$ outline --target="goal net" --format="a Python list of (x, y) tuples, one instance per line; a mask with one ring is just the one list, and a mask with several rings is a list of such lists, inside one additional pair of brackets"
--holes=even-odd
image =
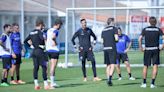
[[(103, 49), (102, 51), (103, 46), (101, 42), (100, 43), (101, 38), (101, 34), (102, 30), (106, 25), (107, 18), (111, 17), (115, 18), (116, 26), (121, 28), (122, 29), (124, 34), (127, 34), (130, 38), (132, 42), (132, 45), (130, 51), (128, 52), (129, 60), (130, 63), (135, 66), (141, 66), (143, 62), (143, 53), (139, 51), (138, 44), (138, 38), (143, 28), (149, 25), (148, 20), (149, 16), (154, 16), (156, 17), (158, 21), (157, 26), (161, 28), (162, 29), (164, 29), (164, 7), (162, 6), (156, 6), (152, 7), (110, 7), (90, 8), (67, 8), (66, 11), (66, 17), (65, 36), (65, 54), (63, 57), (64, 61), (65, 67), (70, 66), (79, 66), (81, 62), (80, 63), (78, 52), (75, 50), (71, 41), (73, 34), (81, 27), (80, 20), (80, 19), (85, 18), (87, 22), (87, 26), (93, 30), (93, 31), (97, 37), (97, 41), (96, 45), (93, 45), (93, 49), (96, 61), (97, 66), (104, 66), (104, 58)], [(164, 63), (164, 55), (163, 51), (161, 51), (160, 60), (163, 65)], [(75, 39), (77, 46), (78, 44), (78, 38)], [(160, 39), (160, 44), (162, 44), (162, 39)], [(90, 62), (88, 62), (87, 65), (90, 66)], [(59, 63), (59, 66), (61, 66), (61, 63)], [(93, 38), (90, 39), (93, 41)]]

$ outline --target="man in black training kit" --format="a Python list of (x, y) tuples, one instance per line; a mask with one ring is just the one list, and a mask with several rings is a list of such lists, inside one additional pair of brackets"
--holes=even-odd
[(118, 40), (118, 36), (117, 32), (118, 34), (117, 30), (118, 31), (116, 27), (114, 25), (114, 18), (108, 18), (107, 23), (107, 27), (104, 28), (102, 32), (101, 37), (103, 42), (104, 48), (103, 47), (104, 53), (104, 63), (107, 65), (106, 70), (107, 77), (108, 79), (107, 84), (110, 86), (112, 86), (112, 78), (114, 70), (114, 69), (116, 62), (116, 54), (117, 52), (116, 47), (116, 43)]
[(94, 39), (94, 44), (96, 44), (96, 39), (97, 39), (95, 35), (91, 29), (87, 27), (87, 23), (85, 19), (82, 19), (80, 20), (81, 24), (82, 28), (81, 28), (75, 32), (74, 36), (73, 34), (72, 42), (74, 46), (75, 50), (77, 48), (74, 40), (75, 40), (76, 37), (78, 37), (79, 43), (79, 55), (80, 59), (82, 62), (82, 69), (84, 80), (82, 81), (86, 82), (87, 81), (86, 70), (85, 63), (86, 65), (86, 58), (89, 62), (90, 60), (92, 64), (92, 68), (94, 76), (93, 82), (94, 81), (100, 81), (101, 79), (97, 77), (96, 70), (96, 64), (94, 56), (92, 49), (93, 49), (91, 43), (91, 35)]
[[(159, 46), (159, 39), (161, 35), (163, 40), (164, 39), (164, 35), (161, 29), (157, 27), (156, 28), (157, 21), (155, 17), (150, 17), (149, 20), (150, 26), (147, 27), (143, 29), (141, 34), (139, 38), (139, 44), (140, 50), (144, 52), (144, 60), (143, 75), (143, 82), (141, 86), (142, 88), (146, 88), (147, 87), (146, 82), (147, 74), (148, 66), (150, 66), (152, 62), (153, 66), (152, 73), (152, 81), (150, 87), (150, 88), (154, 88), (156, 87), (155, 84), (155, 80), (157, 75), (158, 69), (158, 65), (160, 64), (160, 60), (159, 55), (160, 57), (160, 51), (164, 46), (164, 44), (163, 44), (161, 49)], [(145, 48), (142, 47), (142, 40), (143, 36), (145, 39), (144, 39), (145, 41)]]
[(29, 44), (31, 48), (32, 47), (33, 47), (33, 51), (31, 57), (32, 55), (34, 68), (33, 70), (33, 74), (35, 87), (34, 88), (35, 90), (39, 90), (41, 87), (39, 86), (38, 79), (38, 74), (39, 66), (43, 67), (42, 68), (42, 74), (44, 81), (44, 89), (54, 89), (52, 88), (48, 85), (47, 78), (47, 64), (48, 58), (45, 52), (44, 51), (45, 44), (43, 34), (41, 31), (44, 25), (43, 21), (41, 20), (37, 20), (36, 22), (36, 26), (34, 30), (30, 32), (29, 36), (25, 39), (24, 43)]

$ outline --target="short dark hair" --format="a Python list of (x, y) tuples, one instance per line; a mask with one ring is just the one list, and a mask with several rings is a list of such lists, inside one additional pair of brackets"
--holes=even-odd
[(157, 21), (155, 17), (153, 16), (152, 15), (149, 19), (149, 23), (152, 25), (156, 25), (157, 23)]
[(10, 24), (6, 24), (3, 26), (4, 30), (10, 26), (12, 26)]
[(18, 23), (13, 23), (12, 26), (18, 26), (19, 27)]
[(83, 18), (80, 20), (80, 22), (85, 21), (87, 20)]
[(56, 18), (55, 19), (53, 25), (58, 25), (58, 24), (62, 25), (63, 24), (61, 19), (58, 17)]
[(122, 31), (121, 27), (117, 27), (118, 30)]
[(108, 25), (112, 23), (110, 22), (114, 22), (114, 18), (108, 18), (107, 23)]
[(39, 19), (37, 19), (36, 22), (36, 26), (38, 26), (43, 25), (44, 27), (44, 23), (43, 20)]

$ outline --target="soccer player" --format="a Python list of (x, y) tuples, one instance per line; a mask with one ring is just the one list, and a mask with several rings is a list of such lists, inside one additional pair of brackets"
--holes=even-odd
[(45, 90), (50, 89), (54, 89), (54, 88), (49, 86), (47, 80), (47, 66), (48, 58), (46, 54), (46, 52), (44, 52), (45, 48), (45, 44), (43, 34), (41, 31), (44, 24), (42, 20), (37, 20), (36, 22), (36, 26), (34, 30), (30, 32), (29, 36), (25, 39), (24, 43), (31, 45), (30, 47), (33, 47), (33, 50), (32, 55), (34, 68), (33, 71), (34, 82), (35, 86), (34, 88), (35, 90), (39, 90), (41, 87), (39, 86), (38, 79), (38, 74), (39, 66), (43, 67), (42, 68), (42, 76), (44, 80), (44, 88)]
[[(21, 57), (22, 47), (20, 34), (19, 29), (19, 25), (15, 23), (13, 23), (12, 26), (12, 31), (10, 37), (11, 41), (11, 45), (12, 49), (16, 56), (16, 58), (12, 60), (11, 76), (11, 78), (10, 84), (25, 84), (25, 82), (21, 80), (20, 79), (20, 65), (22, 61), (21, 62)], [(16, 73), (17, 81), (14, 80), (14, 75), (16, 69)]]
[(57, 39), (59, 32), (60, 27), (61, 29), (62, 23), (62, 22), (60, 18), (56, 18), (55, 20), (52, 28), (48, 29), (47, 33), (46, 46), (46, 50), (50, 59), (50, 83), (51, 81), (50, 86), (52, 87), (56, 87), (60, 86), (56, 84), (58, 83), (55, 83), (55, 70), (58, 62), (59, 56), (59, 49), (57, 45), (58, 45), (57, 43)]
[(11, 60), (12, 56), (14, 59), (16, 57), (14, 53), (12, 53), (11, 42), (10, 44), (10, 39), (9, 35), (11, 31), (11, 25), (7, 24), (5, 24), (3, 28), (4, 28), (4, 32), (1, 37), (0, 42), (1, 49), (0, 53), (1, 51), (2, 64), (3, 66), (2, 75), (1, 79), (2, 78), (1, 82), (1, 86), (9, 86), (8, 82), (7, 81), (8, 74), (9, 70), (11, 67)]
[(104, 53), (104, 63), (107, 65), (106, 70), (108, 80), (107, 82), (108, 86), (112, 86), (112, 78), (116, 62), (116, 52), (117, 54), (116, 47), (116, 43), (118, 40), (118, 36), (117, 31), (118, 31), (116, 27), (114, 25), (114, 18), (108, 18), (107, 23), (107, 27), (104, 28), (101, 35), (103, 43), (104, 49), (103, 47)]
[[(147, 74), (148, 67), (152, 64), (153, 64), (152, 75), (152, 79), (151, 83), (150, 88), (154, 88), (156, 87), (155, 84), (155, 80), (157, 76), (158, 68), (159, 63), (160, 65), (160, 57), (159, 59), (160, 53), (160, 49), (161, 49), (164, 47), (164, 43), (162, 47), (162, 48), (159, 48), (159, 39), (161, 35), (164, 40), (164, 35), (161, 29), (157, 27), (156, 26), (157, 22), (156, 18), (152, 16), (152, 17), (149, 18), (149, 20), (150, 26), (147, 27), (143, 29), (141, 35), (139, 37), (139, 46), (140, 50), (144, 52), (144, 60), (143, 75), (143, 82), (141, 86), (142, 88), (146, 88), (147, 86), (146, 82)], [(143, 36), (145, 39), (144, 38), (145, 43), (145, 48), (142, 47), (142, 40)]]
[(98, 81), (102, 80), (98, 77), (97, 78), (96, 67), (96, 63), (92, 49), (93, 49), (92, 45), (91, 44), (91, 35), (94, 39), (94, 44), (96, 44), (96, 39), (97, 39), (95, 35), (91, 29), (87, 27), (87, 23), (85, 19), (82, 19), (81, 20), (80, 19), (81, 25), (83, 27), (76, 31), (72, 38), (72, 42), (74, 46), (75, 50), (77, 48), (76, 45), (75, 40), (74, 42), (75, 38), (79, 37), (78, 38), (79, 42), (79, 54), (82, 65), (82, 69), (84, 80), (82, 81), (87, 81), (86, 70), (85, 63), (86, 65), (86, 58), (89, 62), (90, 60), (92, 64), (92, 68), (94, 76), (93, 81)]
[(132, 77), (131, 70), (128, 57), (127, 53), (129, 50), (131, 46), (131, 42), (129, 37), (127, 35), (123, 34), (121, 29), (119, 26), (118, 31), (118, 33), (119, 39), (117, 43), (116, 42), (117, 52), (116, 67), (117, 72), (119, 76), (118, 80), (122, 80), (121, 72), (120, 65), (121, 59), (123, 63), (125, 63), (127, 70), (127, 71), (129, 75), (129, 80), (136, 80), (134, 79), (136, 78)]

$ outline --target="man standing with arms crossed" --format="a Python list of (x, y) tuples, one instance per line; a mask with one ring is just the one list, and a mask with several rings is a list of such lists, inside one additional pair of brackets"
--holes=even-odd
[[(143, 29), (141, 34), (139, 38), (139, 44), (140, 50), (144, 52), (144, 60), (143, 75), (143, 82), (141, 86), (142, 88), (146, 88), (147, 86), (146, 82), (147, 74), (148, 67), (152, 64), (151, 63), (153, 64), (152, 75), (152, 79), (151, 83), (150, 88), (154, 88), (156, 87), (155, 85), (155, 81), (157, 74), (158, 70), (158, 66), (160, 63), (160, 51), (164, 46), (164, 43), (161, 49), (160, 47), (159, 49), (159, 39), (161, 35), (163, 40), (164, 40), (164, 35), (161, 29), (157, 27), (156, 28), (157, 21), (155, 17), (150, 17), (149, 20), (150, 26), (147, 27)], [(145, 48), (142, 47), (142, 40), (143, 36), (145, 39)]]
[(106, 70), (108, 80), (107, 82), (108, 86), (112, 86), (112, 78), (116, 62), (116, 52), (117, 54), (116, 47), (116, 43), (118, 40), (117, 28), (114, 26), (114, 18), (108, 18), (107, 23), (107, 27), (104, 28), (102, 32), (101, 36), (103, 43), (104, 49), (103, 47), (104, 53), (104, 63), (107, 65)]

